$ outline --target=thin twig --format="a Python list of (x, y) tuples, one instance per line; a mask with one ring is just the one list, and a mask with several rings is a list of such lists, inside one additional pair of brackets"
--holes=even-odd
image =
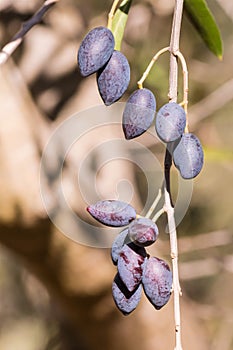
[(157, 212), (156, 213), (151, 220), (156, 223), (159, 218), (165, 211), (165, 210), (166, 209), (162, 208)]
[(8, 43), (4, 46), (0, 52), (0, 65), (5, 63), (7, 60), (21, 43), (23, 41), (24, 37), (31, 28), (37, 24), (40, 23), (45, 13), (54, 5), (60, 0), (46, 0), (41, 8), (27, 21), (23, 23), (22, 27), (16, 34), (9, 43)]
[(168, 51), (169, 51), (170, 47), (165, 47), (157, 52), (154, 56), (146, 69), (141, 78), (137, 83), (138, 84), (138, 88), (141, 89), (143, 88), (143, 83), (147, 77), (154, 64), (162, 54)]
[(185, 132), (188, 132), (188, 71), (186, 61), (183, 55), (179, 50), (176, 54), (180, 61), (182, 66), (183, 76), (183, 100), (181, 104), (183, 107), (186, 113), (186, 125)]
[(109, 30), (110, 29), (111, 31), (112, 27), (112, 24), (113, 18), (119, 2), (121, 0), (114, 0), (113, 4), (110, 11), (108, 15), (108, 22), (107, 26)]
[(152, 214), (159, 202), (161, 198), (162, 194), (161, 188), (160, 190), (159, 188), (158, 194), (151, 206), (147, 212), (145, 216), (145, 218), (150, 218)]
[[(164, 208), (167, 214), (169, 234), (170, 234), (170, 240), (172, 264), (173, 272), (173, 282), (174, 304), (175, 331), (175, 335), (176, 341), (175, 350), (182, 350), (181, 339), (181, 331), (180, 308), (180, 298), (181, 292), (179, 280), (178, 261), (178, 257), (177, 236), (175, 220), (174, 215), (174, 209), (172, 205), (170, 190), (170, 170), (172, 163), (172, 159), (171, 150), (167, 147), (165, 156), (164, 169), (165, 177), (164, 188), (165, 206)], [(177, 102), (178, 71), (178, 67), (176, 53), (179, 52), (179, 45), (181, 25), (183, 10), (183, 0), (176, 0), (175, 5), (173, 19), (172, 30), (170, 44), (170, 61), (169, 84), (169, 96), (170, 102)]]

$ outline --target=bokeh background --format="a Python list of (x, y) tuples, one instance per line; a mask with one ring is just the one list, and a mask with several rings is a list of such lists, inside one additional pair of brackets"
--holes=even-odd
[[(64, 0), (57, 3), (44, 17), (43, 21), (31, 30), (15, 53), (0, 69), (0, 168), (0, 350), (119, 350), (143, 349), (148, 350), (168, 350), (173, 348), (174, 340), (172, 299), (166, 307), (158, 312), (143, 298), (137, 310), (131, 316), (123, 317), (116, 308), (111, 296), (111, 284), (115, 271), (110, 259), (109, 250), (85, 246), (69, 239), (51, 223), (41, 201), (39, 183), (40, 160), (44, 148), (54, 130), (70, 116), (76, 113), (101, 104), (94, 76), (83, 79), (78, 72), (76, 60), (77, 50), (84, 35), (94, 26), (106, 24), (112, 1), (76, 0)], [(213, 0), (208, 3), (221, 30), (224, 46), (223, 60), (219, 61), (206, 47), (185, 16), (182, 23), (181, 49), (188, 62), (190, 83), (189, 102), (190, 129), (201, 139), (205, 152), (205, 164), (202, 173), (195, 179), (191, 203), (185, 217), (178, 227), (180, 273), (183, 296), (181, 302), (184, 349), (233, 350), (233, 277), (233, 248), (232, 244), (233, 192), (232, 180), (233, 176), (233, 71), (232, 67), (233, 45), (233, 4), (227, 0)], [(122, 48), (131, 65), (131, 80), (129, 88), (122, 101), (136, 88), (136, 83), (156, 51), (169, 44), (170, 33), (174, 0), (135, 0), (130, 11)], [(119, 159), (103, 167), (97, 176), (98, 194), (104, 198), (116, 197), (115, 184), (122, 179), (126, 179), (133, 185), (134, 191), (132, 201), (140, 212), (147, 197), (147, 181), (154, 181), (155, 173), (149, 171), (146, 175), (134, 164), (139, 156), (143, 158), (143, 153), (133, 152), (124, 145), (127, 156), (133, 160), (128, 163)], [(87, 221), (91, 220), (85, 213), (86, 202), (82, 197), (77, 181), (77, 171), (84, 156), (99, 142), (123, 137), (121, 128), (117, 125), (87, 135), (72, 149), (64, 163), (63, 180), (64, 189), (70, 205), (77, 215)], [(4, 46), (20, 28), (23, 22), (30, 18), (44, 2), (35, 0), (0, 0), (0, 47)], [(81, 224), (76, 227), (63, 207), (59, 191), (59, 166), (64, 161), (59, 158), (62, 141), (58, 139), (46, 169), (47, 198), (48, 208), (84, 236), (89, 234)], [(164, 54), (153, 69), (145, 85), (156, 93), (158, 107), (167, 102), (169, 56)], [(151, 253), (170, 261), (168, 235), (164, 232), (165, 222), (163, 216), (158, 222), (161, 232), (159, 241), (155, 248), (151, 248)], [(90, 156), (89, 167), (86, 171), (83, 192), (90, 187), (90, 181), (104, 158), (102, 154), (93, 152)], [(141, 139), (143, 144), (155, 154), (161, 162), (165, 147), (146, 134)], [(172, 170), (172, 181), (175, 197), (177, 190), (177, 172)], [(181, 73), (179, 99), (182, 95)]]

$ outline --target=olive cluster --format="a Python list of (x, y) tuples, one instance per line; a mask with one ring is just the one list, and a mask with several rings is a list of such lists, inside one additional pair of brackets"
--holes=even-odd
[(127, 59), (119, 50), (114, 50), (115, 42), (112, 32), (108, 28), (100, 26), (93, 29), (86, 35), (81, 44), (78, 51), (78, 65), (82, 76), (86, 77), (94, 73), (97, 73), (97, 84), (100, 95), (104, 103), (108, 106), (120, 99), (128, 87), (130, 79), (130, 67)]
[[(81, 44), (78, 51), (78, 63), (81, 75), (85, 77), (97, 72), (97, 81), (98, 89), (104, 103), (108, 106), (120, 99), (128, 87), (130, 79), (130, 68), (126, 57), (119, 51), (114, 49), (115, 45), (115, 39), (110, 29), (101, 26), (93, 29), (86, 35)], [(156, 117), (155, 128), (158, 135), (161, 140), (166, 143), (173, 143), (173, 160), (175, 165), (184, 179), (191, 179), (197, 176), (200, 172), (203, 166), (203, 150), (199, 139), (192, 133), (185, 132), (186, 122), (186, 114), (184, 109), (178, 104), (173, 101), (162, 106), (159, 110)], [(132, 139), (141, 135), (152, 125), (156, 111), (156, 100), (154, 95), (149, 89), (141, 88), (134, 91), (129, 98), (124, 109), (122, 124), (125, 137), (127, 140)]]
[(161, 107), (157, 114), (156, 118), (156, 122), (155, 126), (157, 134), (161, 140), (167, 143), (174, 142), (173, 153), (173, 160), (175, 165), (184, 179), (191, 179), (197, 176), (200, 172), (203, 166), (203, 162), (204, 158), (203, 151), (201, 144), (199, 140), (195, 135), (191, 133), (185, 132), (186, 120), (186, 114), (183, 108), (178, 104), (174, 102), (169, 103)]
[[(203, 166), (203, 150), (199, 139), (192, 133), (185, 132), (186, 122), (186, 114), (184, 109), (178, 104), (173, 101), (162, 106), (159, 110), (156, 116), (155, 127), (158, 136), (164, 143), (173, 143), (173, 158), (174, 164), (184, 179), (191, 179), (197, 176), (200, 172)], [(152, 92), (147, 89), (143, 88), (135, 91), (129, 98), (124, 109), (122, 123), (124, 133), (126, 139), (131, 139), (139, 136), (147, 130), (151, 125), (155, 116), (156, 108), (156, 101)]]
[[(148, 299), (157, 310), (162, 307), (169, 301), (172, 285), (172, 273), (167, 263), (163, 260), (156, 257), (150, 257), (145, 248), (156, 242), (159, 234), (157, 225), (150, 218), (138, 216), (132, 206), (124, 202), (116, 200), (103, 200), (87, 207), (87, 211), (98, 221), (105, 225), (115, 227), (126, 227), (116, 238), (112, 246), (111, 253), (112, 261), (117, 267), (117, 272), (112, 285), (112, 292), (115, 303), (124, 316), (129, 314), (138, 306), (143, 290)], [(203, 151), (199, 139), (193, 134), (187, 131), (187, 118), (185, 110), (182, 106), (174, 102), (167, 103), (161, 107), (156, 115), (156, 98), (150, 89), (142, 88), (142, 84), (138, 84), (139, 88), (132, 93), (126, 103), (123, 113), (122, 126), (125, 137), (128, 140), (138, 137), (148, 130), (155, 119), (155, 129), (160, 140), (168, 145), (167, 149), (171, 150), (174, 164), (184, 179), (192, 179), (199, 174), (203, 166)], [(128, 87), (130, 79), (130, 68), (126, 57), (119, 51), (115, 49), (115, 41), (111, 30), (105, 27), (98, 27), (91, 30), (83, 40), (78, 51), (78, 63), (81, 75), (86, 77), (96, 72), (98, 89), (104, 103), (108, 106), (119, 100)]]
[(135, 209), (127, 203), (116, 200), (104, 200), (89, 206), (87, 210), (94, 218), (103, 224), (109, 226), (118, 227), (127, 226), (115, 239), (112, 246), (111, 253), (112, 261), (117, 267), (117, 272), (112, 285), (112, 292), (114, 300), (119, 310), (125, 315), (130, 314), (137, 306), (141, 298), (142, 290), (144, 290), (145, 294), (154, 307), (159, 310), (167, 303), (170, 297), (172, 285), (172, 273), (167, 263), (163, 260), (156, 257), (150, 257), (146, 251), (146, 247), (151, 245), (157, 240), (159, 233), (157, 225), (150, 219), (143, 217), (137, 217)]

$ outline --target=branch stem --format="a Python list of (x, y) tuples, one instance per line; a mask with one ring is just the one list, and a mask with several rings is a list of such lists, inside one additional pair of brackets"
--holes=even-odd
[(22, 27), (16, 34), (9, 43), (8, 43), (4, 46), (0, 52), (0, 65), (4, 64), (13, 53), (19, 45), (20, 45), (28, 31), (32, 29), (32, 27), (41, 22), (42, 19), (45, 13), (54, 5), (60, 0), (46, 0), (41, 8), (27, 21), (23, 23)]
[(168, 95), (171, 102), (175, 102), (177, 101), (177, 97), (178, 75), (178, 69), (176, 53), (179, 51), (179, 47), (180, 35), (181, 25), (183, 10), (183, 0), (176, 0), (175, 3), (174, 13), (173, 17), (172, 30), (170, 44), (170, 64), (169, 85), (169, 93)]
[(168, 224), (168, 228), (170, 237), (171, 255), (172, 262), (173, 278), (173, 283), (174, 305), (175, 331), (176, 343), (175, 350), (182, 350), (181, 337), (181, 328), (180, 305), (180, 301), (181, 291), (179, 279), (178, 262), (178, 253), (177, 236), (175, 220), (174, 215), (174, 209), (171, 204), (170, 194), (165, 187), (165, 194), (164, 192), (165, 200), (165, 206), (164, 210), (165, 210), (167, 214)]
[[(180, 305), (180, 298), (181, 292), (179, 280), (178, 259), (178, 253), (177, 236), (175, 220), (170, 190), (170, 170), (172, 163), (172, 156), (168, 146), (167, 145), (164, 164), (164, 174), (165, 178), (164, 185), (164, 192), (165, 204), (164, 208), (167, 214), (168, 224), (168, 228), (170, 236), (170, 242), (172, 263), (173, 275), (173, 283), (174, 305), (175, 333), (175, 350), (182, 350), (181, 337), (181, 328)], [(168, 94), (170, 102), (177, 102), (178, 78), (178, 73), (177, 54), (179, 51), (179, 46), (181, 25), (183, 10), (183, 0), (176, 0), (175, 3), (170, 44), (170, 61), (169, 84), (169, 94)], [(183, 58), (178, 54), (179, 58)], [(182, 61), (184, 65), (183, 59)]]

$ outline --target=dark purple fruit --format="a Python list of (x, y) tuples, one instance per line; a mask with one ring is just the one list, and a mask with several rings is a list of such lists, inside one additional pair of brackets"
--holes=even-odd
[(124, 245), (130, 242), (129, 240), (128, 233), (128, 228), (126, 228), (118, 234), (115, 239), (112, 245), (111, 254), (112, 260), (115, 265), (117, 265), (117, 261), (118, 261), (119, 254)]
[(173, 158), (175, 166), (177, 167), (181, 175), (185, 179), (191, 179), (197, 176), (200, 172), (203, 166), (204, 158), (203, 150), (201, 144), (199, 140), (196, 136), (191, 133), (187, 133), (182, 136), (180, 141), (176, 147), (173, 153)]
[(136, 212), (134, 208), (128, 204), (124, 202), (116, 200), (103, 200), (91, 205), (87, 207), (87, 211), (98, 221), (108, 226), (119, 227), (127, 225), (136, 218)]
[(112, 292), (115, 303), (118, 308), (124, 315), (128, 315), (129, 314), (134, 310), (135, 310), (141, 298), (142, 290), (142, 286), (140, 285), (134, 290), (131, 292), (128, 291), (124, 284), (121, 280), (119, 274), (117, 274), (113, 282), (112, 287)]
[(143, 270), (142, 282), (145, 294), (149, 300), (154, 306), (158, 310), (164, 306), (168, 301), (170, 297), (172, 285), (172, 273), (168, 265), (164, 260), (155, 257), (151, 257), (146, 260)]
[(167, 143), (168, 142), (174, 141), (180, 138), (184, 131), (186, 124), (186, 115), (184, 109), (178, 104), (174, 102), (170, 102), (172, 103), (168, 103), (161, 107), (157, 114), (155, 127), (158, 135), (161, 140)]
[(120, 99), (126, 90), (129, 84), (130, 80), (130, 67), (128, 62), (125, 56), (119, 51), (114, 50), (114, 51), (110, 59), (104, 67), (98, 71), (97, 78), (97, 83), (100, 95), (106, 106), (110, 105)]
[(91, 30), (85, 37), (82, 42), (78, 51), (78, 63), (81, 75), (86, 77), (91, 74), (96, 72), (106, 64), (112, 55), (114, 50), (115, 43), (113, 34), (108, 28), (104, 27), (98, 27)]
[(128, 229), (129, 238), (136, 244), (140, 246), (148, 246), (154, 243), (157, 239), (159, 233), (157, 225), (151, 220), (147, 218), (138, 218), (131, 222)]
[(126, 139), (131, 139), (136, 137), (144, 133), (151, 125), (153, 121), (155, 115), (156, 107), (156, 101), (153, 93), (149, 90), (145, 88), (136, 90), (132, 93), (127, 102), (124, 110), (123, 117), (123, 129)]
[(146, 252), (144, 248), (140, 247), (137, 248), (132, 242), (128, 244), (123, 246), (123, 247), (119, 254), (117, 266), (120, 277), (123, 282), (129, 291), (133, 291), (140, 282), (142, 278), (143, 266), (146, 256)]

